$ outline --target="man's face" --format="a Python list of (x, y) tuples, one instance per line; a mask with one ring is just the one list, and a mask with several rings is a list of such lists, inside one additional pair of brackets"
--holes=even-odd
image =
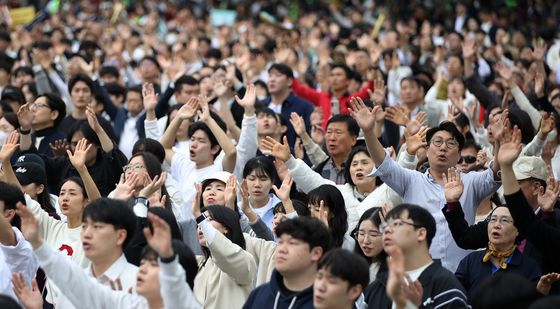
[(427, 155), (430, 167), (437, 171), (445, 171), (449, 168), (456, 165), (460, 157), (459, 146), (458, 148), (459, 143), (455, 140), (451, 133), (447, 131), (437, 131), (432, 137), (427, 150)]
[(274, 69), (273, 69), (269, 71), (268, 89), (270, 93), (270, 94), (274, 95), (279, 93), (283, 93), (290, 90), (292, 86), (292, 80), (285, 75), (281, 73)]
[(200, 95), (200, 85), (198, 84), (194, 85), (186, 84), (182, 84), (181, 89), (176, 92), (175, 95), (176, 99), (178, 103), (183, 104), (187, 102), (191, 97)]
[(401, 84), (401, 89), (400, 93), (402, 102), (403, 104), (408, 105), (415, 104), (417, 101), (419, 95), (420, 89), (417, 84), (413, 82), (408, 80), (404, 80)]
[(126, 230), (122, 229), (116, 230), (114, 225), (106, 223), (93, 221), (89, 217), (82, 224), (81, 237), (84, 253), (87, 258), (95, 262), (97, 260), (106, 258), (109, 256), (114, 256), (122, 251), (122, 246), (126, 238)]
[(147, 81), (149, 81), (155, 79), (159, 76), (159, 70), (156, 64), (150, 60), (146, 59), (144, 59), (138, 66), (140, 74), (142, 80)]
[(91, 103), (93, 95), (91, 90), (86, 83), (82, 81), (78, 81), (71, 90), (71, 98), (74, 104), (74, 106), (80, 108), (85, 109), (88, 104)]
[(383, 230), (383, 237), (382, 235), (384, 249), (391, 246), (396, 246), (402, 249), (405, 253), (418, 246), (420, 241), (425, 240), (426, 234), (425, 229), (416, 228), (415, 224), (409, 217), (408, 211), (406, 210), (401, 213), (400, 218), (387, 220), (386, 226)]
[(330, 73), (330, 80), (331, 86), (334, 91), (343, 91), (347, 89), (349, 82), (349, 80), (345, 73), (344, 69), (337, 67), (333, 69), (332, 69)]
[(32, 121), (32, 127), (36, 128), (41, 129), (54, 126), (54, 121), (58, 115), (58, 111), (53, 111), (47, 102), (47, 97), (39, 97), (29, 106), (33, 116)]
[(128, 110), (131, 114), (133, 117), (139, 114), (143, 109), (143, 105), (142, 98), (141, 94), (135, 91), (129, 91), (127, 94), (127, 104)]
[(369, 67), (369, 56), (366, 52), (362, 51), (359, 51), (355, 52), (355, 61), (354, 65), (357, 72), (362, 72), (362, 73), (367, 71)]
[(212, 147), (209, 139), (206, 133), (202, 130), (196, 130), (191, 137), (190, 154), (190, 158), (192, 162), (199, 163), (205, 163), (213, 160), (213, 155), (219, 151), (219, 147)]
[(24, 84), (28, 82), (33, 81), (33, 76), (30, 75), (24, 72), (19, 72), (15, 77), (15, 86), (20, 87), (20, 89), (23, 85)]
[(463, 67), (459, 59), (460, 58), (453, 56), (455, 57), (450, 57), (447, 62), (447, 68), (450, 76), (453, 77), (458, 77), (462, 76), (463, 72)]
[(257, 130), (259, 135), (271, 136), (277, 134), (281, 131), (281, 127), (279, 123), (278, 124), (278, 120), (275, 116), (265, 113), (259, 113), (257, 116)]
[(476, 161), (477, 151), (475, 148), (471, 147), (467, 148), (463, 148), (460, 153), (460, 161), (457, 165), (457, 167), (460, 171), (464, 173), (468, 173), (469, 171), (473, 171), (476, 165)]
[(15, 210), (11, 209), (5, 210), (5, 202), (2, 200), (0, 200), (0, 214), (4, 216), (8, 221), (11, 221), (12, 219), (16, 214)]
[(356, 142), (356, 137), (351, 135), (345, 122), (331, 122), (327, 127), (325, 138), (328, 152), (330, 156), (341, 156), (343, 155), (347, 157)]
[(294, 238), (287, 234), (282, 234), (278, 240), (278, 244), (276, 248), (275, 263), (275, 267), (284, 277), (299, 274), (311, 267), (315, 267), (315, 263), (318, 261), (322, 254), (321, 248), (317, 247), (310, 250), (309, 244), (301, 240)]
[(361, 285), (350, 287), (348, 282), (338, 277), (331, 274), (328, 268), (323, 268), (318, 270), (313, 286), (313, 300), (314, 308), (319, 309), (325, 309), (348, 308), (360, 294), (362, 290)]
[(120, 81), (114, 75), (110, 74), (106, 74), (100, 77), (101, 81), (105, 84), (112, 83), (117, 83)]
[(160, 284), (159, 277), (160, 267), (156, 259), (141, 259), (137, 275), (136, 293), (145, 297), (146, 298), (154, 298), (161, 297), (160, 290)]

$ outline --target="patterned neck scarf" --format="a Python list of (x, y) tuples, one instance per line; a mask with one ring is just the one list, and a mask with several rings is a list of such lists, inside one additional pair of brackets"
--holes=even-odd
[(507, 268), (506, 260), (513, 254), (517, 246), (514, 244), (511, 248), (506, 251), (500, 252), (502, 251), (498, 251), (492, 243), (488, 243), (488, 248), (483, 258), (483, 262), (485, 262), (489, 261), (491, 257), (494, 257), (497, 261), (498, 259), (498, 264), (500, 268), (505, 269)]

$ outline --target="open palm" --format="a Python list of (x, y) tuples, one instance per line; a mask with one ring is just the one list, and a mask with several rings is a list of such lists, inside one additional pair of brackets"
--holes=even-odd
[(371, 111), (364, 103), (361, 98), (352, 97), (350, 102), (351, 108), (351, 114), (358, 124), (363, 130), (368, 130), (372, 129), (375, 123), (375, 115), (379, 110), (380, 106), (375, 106)]
[(19, 146), (18, 142), (19, 138), (19, 134), (17, 131), (13, 131), (5, 142), (0, 151), (0, 161), (9, 161), (17, 150)]
[(87, 152), (92, 146), (92, 144), (88, 145), (86, 139), (82, 138), (77, 144), (73, 154), (70, 150), (67, 150), (68, 157), (72, 165), (77, 169), (85, 167), (86, 156)]
[(519, 129), (515, 125), (513, 132), (509, 138), (504, 140), (499, 149), (497, 157), (499, 164), (504, 165), (511, 165), (518, 157), (521, 152), (522, 148), (521, 139), (521, 133)]
[(460, 174), (457, 170), (453, 168), (449, 168), (447, 174), (443, 174), (444, 183), (444, 194), (447, 202), (454, 202), (458, 201), (462, 194), (464, 190), (464, 185), (461, 179)]
[(261, 144), (265, 150), (269, 150), (273, 156), (283, 161), (289, 160), (291, 156), (290, 149), (287, 141), (287, 137), (284, 136), (283, 143), (278, 142), (268, 135), (266, 138), (262, 140)]

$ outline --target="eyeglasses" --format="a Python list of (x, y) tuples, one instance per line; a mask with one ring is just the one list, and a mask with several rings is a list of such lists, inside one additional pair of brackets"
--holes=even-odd
[(408, 222), (398, 219), (391, 222), (387, 222), (383, 223), (380, 225), (380, 229), (381, 233), (384, 233), (387, 228), (391, 227), (391, 229), (396, 229), (404, 225), (408, 225), (412, 226), (417, 229), (422, 227), (418, 225), (411, 222)]
[(374, 239), (374, 238), (382, 236), (382, 233), (379, 231), (371, 231), (367, 232), (362, 230), (358, 230), (353, 234), (354, 238), (355, 238), (359, 241), (365, 240), (366, 236), (367, 237), (370, 239)]
[(492, 217), (487, 221), (490, 223), (495, 224), (499, 222), (502, 225), (508, 225), (513, 224), (513, 220), (505, 217), (499, 217), (501, 218), (496, 217)]
[(125, 173), (129, 171), (134, 172), (139, 172), (146, 168), (145, 167), (143, 164), (137, 163), (139, 164), (129, 164), (124, 166), (123, 169), (123, 170)]
[(441, 147), (445, 141), (445, 143), (447, 148), (450, 149), (454, 149), (458, 148), (459, 144), (455, 139), (449, 139), (444, 141), (444, 140), (440, 138), (435, 138), (437, 139), (432, 139), (431, 142), (433, 145), (437, 147)]
[(42, 103), (31, 103), (29, 106), (30, 109), (36, 109), (45, 108), (49, 108), (50, 110), (50, 106), (48, 104)]
[(460, 164), (464, 162), (467, 164), (471, 164), (476, 162), (476, 157), (468, 155), (469, 156), (461, 156), (461, 157), (458, 163)]

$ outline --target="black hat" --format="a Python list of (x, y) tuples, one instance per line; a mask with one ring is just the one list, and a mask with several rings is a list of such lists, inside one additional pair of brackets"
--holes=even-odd
[(35, 163), (39, 165), (44, 169), (45, 169), (45, 164), (43, 160), (40, 156), (30, 153), (26, 153), (28, 154), (19, 155), (21, 156), (17, 157), (15, 164), (14, 162), (14, 167), (20, 165), (24, 163)]
[(27, 185), (32, 183), (36, 183), (46, 185), (47, 183), (47, 176), (44, 168), (37, 163), (29, 162), (18, 164), (14, 166), (14, 171), (18, 180), (21, 185)]

